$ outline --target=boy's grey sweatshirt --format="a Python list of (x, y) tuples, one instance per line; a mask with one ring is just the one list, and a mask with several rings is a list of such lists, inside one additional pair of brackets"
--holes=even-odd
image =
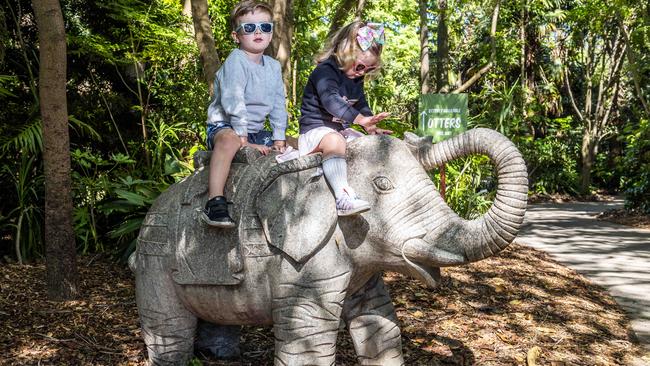
[(268, 114), (273, 133), (273, 140), (285, 140), (285, 134), (287, 123), (286, 101), (280, 63), (269, 56), (264, 55), (262, 64), (257, 64), (249, 60), (244, 52), (239, 49), (234, 49), (217, 72), (214, 82), (214, 96), (208, 108), (208, 124), (214, 124), (218, 122), (229, 122), (238, 136), (245, 136), (249, 133), (256, 133), (263, 129), (265, 119)]

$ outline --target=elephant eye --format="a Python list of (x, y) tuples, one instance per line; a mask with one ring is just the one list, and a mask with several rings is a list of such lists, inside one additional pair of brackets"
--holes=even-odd
[(381, 191), (385, 192), (394, 189), (394, 187), (391, 181), (387, 177), (383, 176), (379, 176), (375, 178), (373, 182), (376, 187), (377, 188)]

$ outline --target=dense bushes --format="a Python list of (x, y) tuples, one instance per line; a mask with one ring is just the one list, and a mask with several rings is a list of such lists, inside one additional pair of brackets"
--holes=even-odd
[(621, 181), (621, 187), (624, 191), (627, 208), (639, 210), (646, 214), (650, 214), (650, 125), (649, 120), (641, 120), (638, 125), (632, 124), (628, 125), (623, 138), (626, 142), (626, 146), (623, 158), (623, 165), (626, 169)]

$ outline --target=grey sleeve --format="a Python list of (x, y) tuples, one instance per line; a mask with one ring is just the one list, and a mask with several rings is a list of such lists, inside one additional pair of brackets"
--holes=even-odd
[(275, 76), (275, 85), (273, 93), (273, 105), (269, 117), (270, 122), (273, 132), (273, 140), (286, 140), (286, 132), (288, 115), (286, 108), (286, 96), (284, 84), (282, 77), (282, 72), (280, 64), (276, 63), (277, 67), (274, 72)]
[(221, 103), (224, 110), (230, 119), (230, 123), (238, 136), (247, 136), (248, 115), (245, 100), (245, 91), (247, 79), (244, 65), (238, 57), (228, 57), (224, 63), (218, 75), (219, 79), (219, 85), (221, 97)]

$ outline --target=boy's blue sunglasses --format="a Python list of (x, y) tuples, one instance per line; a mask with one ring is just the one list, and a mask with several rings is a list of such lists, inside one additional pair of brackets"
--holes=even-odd
[(260, 22), (258, 23), (242, 23), (235, 29), (235, 33), (241, 31), (242, 29), (244, 34), (249, 34), (253, 33), (258, 29), (263, 33), (271, 33), (273, 30), (273, 23), (269, 22)]

